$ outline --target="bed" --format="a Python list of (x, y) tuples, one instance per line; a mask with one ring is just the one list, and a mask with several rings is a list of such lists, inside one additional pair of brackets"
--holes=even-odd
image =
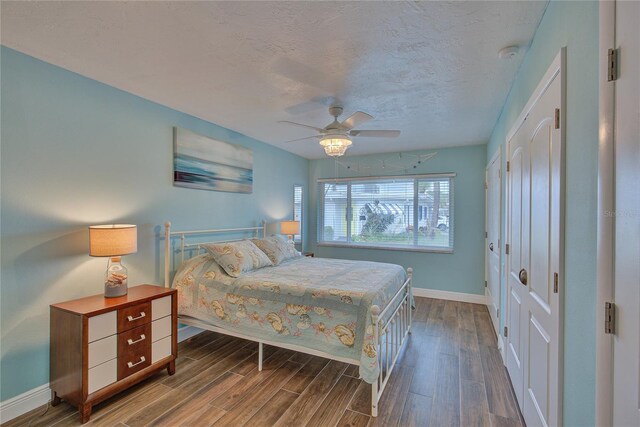
[[(263, 344), (271, 345), (358, 365), (362, 379), (372, 385), (372, 416), (377, 416), (378, 403), (393, 369), (394, 364), (411, 329), (412, 301), (411, 287), (412, 271), (393, 264), (305, 257), (291, 258), (275, 266), (267, 266), (232, 277), (203, 249), (210, 243), (202, 241), (204, 236), (229, 234), (250, 233), (257, 237), (266, 237), (266, 226), (206, 230), (172, 231), (168, 221), (165, 225), (165, 285), (178, 288), (178, 310), (180, 323), (258, 342), (258, 369), (262, 369)], [(236, 241), (218, 239), (214, 243)], [(186, 242), (189, 237), (194, 243)], [(180, 265), (173, 271), (174, 264)]]

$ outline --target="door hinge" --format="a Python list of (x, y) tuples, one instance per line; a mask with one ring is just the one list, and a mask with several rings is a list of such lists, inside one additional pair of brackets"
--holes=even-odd
[(555, 125), (555, 129), (560, 129), (560, 109), (556, 107), (555, 112), (554, 121)]
[(508, 244), (506, 244), (506, 254), (508, 255), (510, 251), (510, 245)]
[(554, 282), (553, 291), (554, 293), (558, 293), (559, 280), (559, 276), (558, 273), (554, 273)]
[(608, 80), (609, 82), (617, 80), (618, 74), (618, 50), (612, 48), (608, 50), (608, 63), (607, 68)]
[(488, 233), (489, 232), (485, 231), (485, 238), (488, 238)]
[(605, 334), (615, 334), (615, 303), (605, 302), (605, 319), (604, 326)]
[(506, 326), (504, 326), (504, 337), (508, 337), (508, 327)]
[(485, 189), (488, 189), (488, 184), (486, 181), (484, 185)]
[(511, 162), (507, 161), (506, 166), (506, 171), (509, 172), (510, 172), (510, 163)]
[(487, 282), (485, 279), (484, 284), (485, 289), (487, 286)]

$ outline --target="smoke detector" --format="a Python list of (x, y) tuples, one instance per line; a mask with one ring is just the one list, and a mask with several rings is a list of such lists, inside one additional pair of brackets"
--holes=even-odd
[(499, 51), (497, 56), (501, 59), (510, 59), (514, 57), (518, 52), (520, 47), (516, 46), (507, 46)]

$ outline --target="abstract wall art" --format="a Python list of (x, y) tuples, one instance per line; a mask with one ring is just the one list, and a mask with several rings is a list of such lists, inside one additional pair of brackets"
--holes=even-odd
[(252, 193), (253, 181), (253, 152), (246, 148), (209, 138), (174, 126), (174, 186), (215, 191), (242, 193)]

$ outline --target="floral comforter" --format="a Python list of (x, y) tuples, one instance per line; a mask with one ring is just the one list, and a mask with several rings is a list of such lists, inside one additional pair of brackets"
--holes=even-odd
[(265, 267), (234, 278), (227, 275), (209, 255), (200, 255), (184, 262), (176, 274), (173, 285), (177, 290), (180, 316), (189, 316), (222, 328), (260, 339), (292, 344), (323, 351), (335, 356), (360, 360), (360, 377), (372, 384), (380, 373), (374, 340), (370, 308), (374, 303), (383, 310), (407, 278), (403, 268), (397, 265), (381, 263), (305, 257), (292, 259), (274, 267)]

